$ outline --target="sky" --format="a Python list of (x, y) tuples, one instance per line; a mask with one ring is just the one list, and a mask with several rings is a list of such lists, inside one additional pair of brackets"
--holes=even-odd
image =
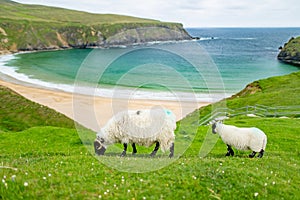
[(34, 4), (47, 5), (72, 9), (96, 13), (102, 13), (121, 14), (145, 18), (156, 19), (161, 21), (176, 22), (182, 23), (186, 28), (193, 27), (300, 27), (300, 5), (299, 0), (83, 0), (15, 0), (16, 2)]

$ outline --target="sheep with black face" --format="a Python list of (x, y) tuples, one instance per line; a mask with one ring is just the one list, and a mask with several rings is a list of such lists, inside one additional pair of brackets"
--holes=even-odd
[(150, 155), (155, 156), (159, 148), (164, 152), (168, 149), (170, 150), (169, 157), (173, 157), (174, 153), (174, 144), (175, 136), (174, 131), (176, 128), (176, 120), (175, 116), (171, 111), (163, 109), (150, 109), (146, 110), (130, 110), (118, 113), (108, 121), (108, 122), (97, 134), (94, 144), (95, 153), (102, 156), (105, 152), (108, 146), (117, 143), (123, 143), (124, 149), (121, 156), (125, 156), (128, 144), (132, 144), (133, 150), (133, 154), (137, 153), (135, 144), (139, 145), (149, 147), (156, 143), (155, 148)]
[(252, 159), (255, 156), (258, 151), (259, 153), (258, 157), (260, 158), (263, 157), (265, 150), (267, 142), (267, 137), (263, 131), (255, 127), (247, 128), (241, 128), (234, 126), (230, 125), (226, 125), (219, 121), (213, 123), (212, 128), (212, 133), (216, 134), (217, 133), (219, 134), (223, 141), (227, 146), (227, 148), (228, 152), (227, 152), (226, 156), (233, 156), (234, 152), (231, 146), (233, 146), (237, 149), (242, 150), (250, 150), (254, 151), (248, 156)]

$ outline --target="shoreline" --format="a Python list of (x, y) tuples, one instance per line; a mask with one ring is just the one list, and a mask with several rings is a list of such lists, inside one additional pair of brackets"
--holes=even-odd
[(77, 94), (43, 88), (44, 89), (25, 85), (24, 84), (8, 82), (0, 78), (0, 84), (11, 89), (26, 98), (32, 101), (43, 105), (53, 109), (63, 114), (89, 129), (97, 131), (116, 113), (127, 109), (150, 109), (159, 106), (170, 110), (176, 115), (176, 122), (195, 110), (203, 106), (209, 105), (211, 102), (195, 102), (163, 100), (128, 99), (121, 99)]

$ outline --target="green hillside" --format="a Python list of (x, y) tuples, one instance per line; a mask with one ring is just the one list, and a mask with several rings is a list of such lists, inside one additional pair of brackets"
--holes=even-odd
[[(176, 23), (161, 22), (156, 20), (145, 19), (128, 16), (109, 14), (95, 14), (53, 7), (34, 5), (29, 5), (21, 4), (6, 0), (0, 0), (0, 52), (13, 52), (31, 50), (40, 50), (70, 48), (101, 47), (108, 47), (116, 45), (129, 45), (133, 43), (142, 43), (152, 41), (176, 40), (191, 39), (189, 35), (183, 28), (182, 24)], [(137, 31), (128, 31), (133, 29)]]
[[(262, 159), (254, 158), (248, 158), (249, 151), (235, 151), (235, 157), (225, 157), (226, 145), (217, 136), (212, 134), (210, 126), (198, 126), (193, 122), (198, 120), (199, 115), (191, 115), (179, 122), (180, 128), (176, 131), (175, 154), (181, 143), (186, 143), (189, 139), (191, 144), (186, 152), (171, 164), (159, 170), (146, 173), (130, 173), (118, 171), (105, 165), (94, 157), (88, 150), (93, 148), (92, 143), (88, 143), (84, 146), (79, 138), (76, 129), (68, 126), (69, 119), (61, 117), (60, 121), (56, 121), (58, 114), (30, 102), (7, 89), (1, 88), (1, 97), (5, 96), (5, 100), (1, 100), (0, 153), (0, 175), (1, 179), (0, 188), (0, 199), (297, 199), (300, 195), (299, 189), (300, 181), (299, 169), (300, 163), (300, 137), (299, 132), (300, 122), (299, 118), (269, 118), (265, 117), (251, 118), (244, 116), (232, 117), (225, 123), (246, 127), (257, 127), (263, 130), (269, 138), (265, 154)], [(227, 100), (228, 106), (236, 108), (242, 105), (252, 104), (254, 99), (259, 100), (261, 104), (272, 105), (278, 96), (282, 96), (281, 101), (282, 105), (299, 105), (299, 72), (290, 75), (260, 80), (251, 84), (239, 94)], [(146, 155), (153, 149), (138, 147), (138, 155), (134, 157), (129, 153), (126, 158), (119, 157), (121, 150), (104, 158), (130, 165), (144, 159), (150, 159), (154, 164), (168, 158), (166, 154), (158, 153), (157, 158), (150, 158)], [(200, 159), (199, 152), (208, 134), (217, 142), (206, 157)], [(48, 116), (48, 122), (42, 120), (37, 124), (35, 119), (41, 116)], [(3, 124), (3, 118), (11, 112), (11, 116)], [(195, 126), (198, 130), (194, 138), (191, 130), (195, 130)], [(27, 123), (27, 127), (17, 128), (23, 123)], [(16, 131), (12, 128), (6, 127), (17, 127)], [(94, 134), (87, 131), (87, 134)], [(276, 105), (281, 105), (279, 101)], [(51, 126), (49, 122), (54, 122)]]
[(84, 12), (54, 7), (35, 5), (22, 4), (7, 0), (0, 0), (1, 7), (0, 8), (0, 16), (2, 19), (23, 20), (38, 22), (66, 23), (79, 23), (85, 25), (96, 25), (108, 23), (160, 23), (160, 21), (148, 19), (138, 18), (129, 16), (110, 14), (95, 14)]
[(41, 105), (28, 100), (11, 90), (7, 88), (0, 85), (0, 133), (3, 131), (22, 131), (32, 127), (41, 126), (52, 126), (68, 128), (74, 128), (75, 126), (73, 120), (72, 120), (50, 108)]
[[(201, 118), (210, 113), (212, 108), (225, 107), (233, 110), (238, 109), (242, 107), (248, 106), (263, 105), (268, 107), (291, 106), (300, 106), (300, 72), (295, 72), (288, 75), (282, 76), (272, 77), (265, 79), (259, 80), (249, 84), (243, 90), (236, 94), (231, 97), (224, 100), (200, 109), (191, 114), (193, 116), (197, 116), (200, 111), (200, 118)], [(196, 121), (199, 120), (195, 118), (193, 120)], [(192, 120), (191, 117), (189, 120)]]

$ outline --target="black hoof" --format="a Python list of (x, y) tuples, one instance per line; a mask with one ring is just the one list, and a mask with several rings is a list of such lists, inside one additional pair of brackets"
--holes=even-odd
[(255, 156), (255, 154), (251, 154), (250, 153), (249, 158), (254, 158)]
[(152, 152), (150, 155), (150, 157), (154, 157), (156, 154), (156, 152)]
[(126, 152), (123, 151), (120, 156), (121, 157), (125, 157), (126, 156)]
[(264, 150), (261, 150), (259, 153), (258, 158), (262, 158), (264, 154)]

